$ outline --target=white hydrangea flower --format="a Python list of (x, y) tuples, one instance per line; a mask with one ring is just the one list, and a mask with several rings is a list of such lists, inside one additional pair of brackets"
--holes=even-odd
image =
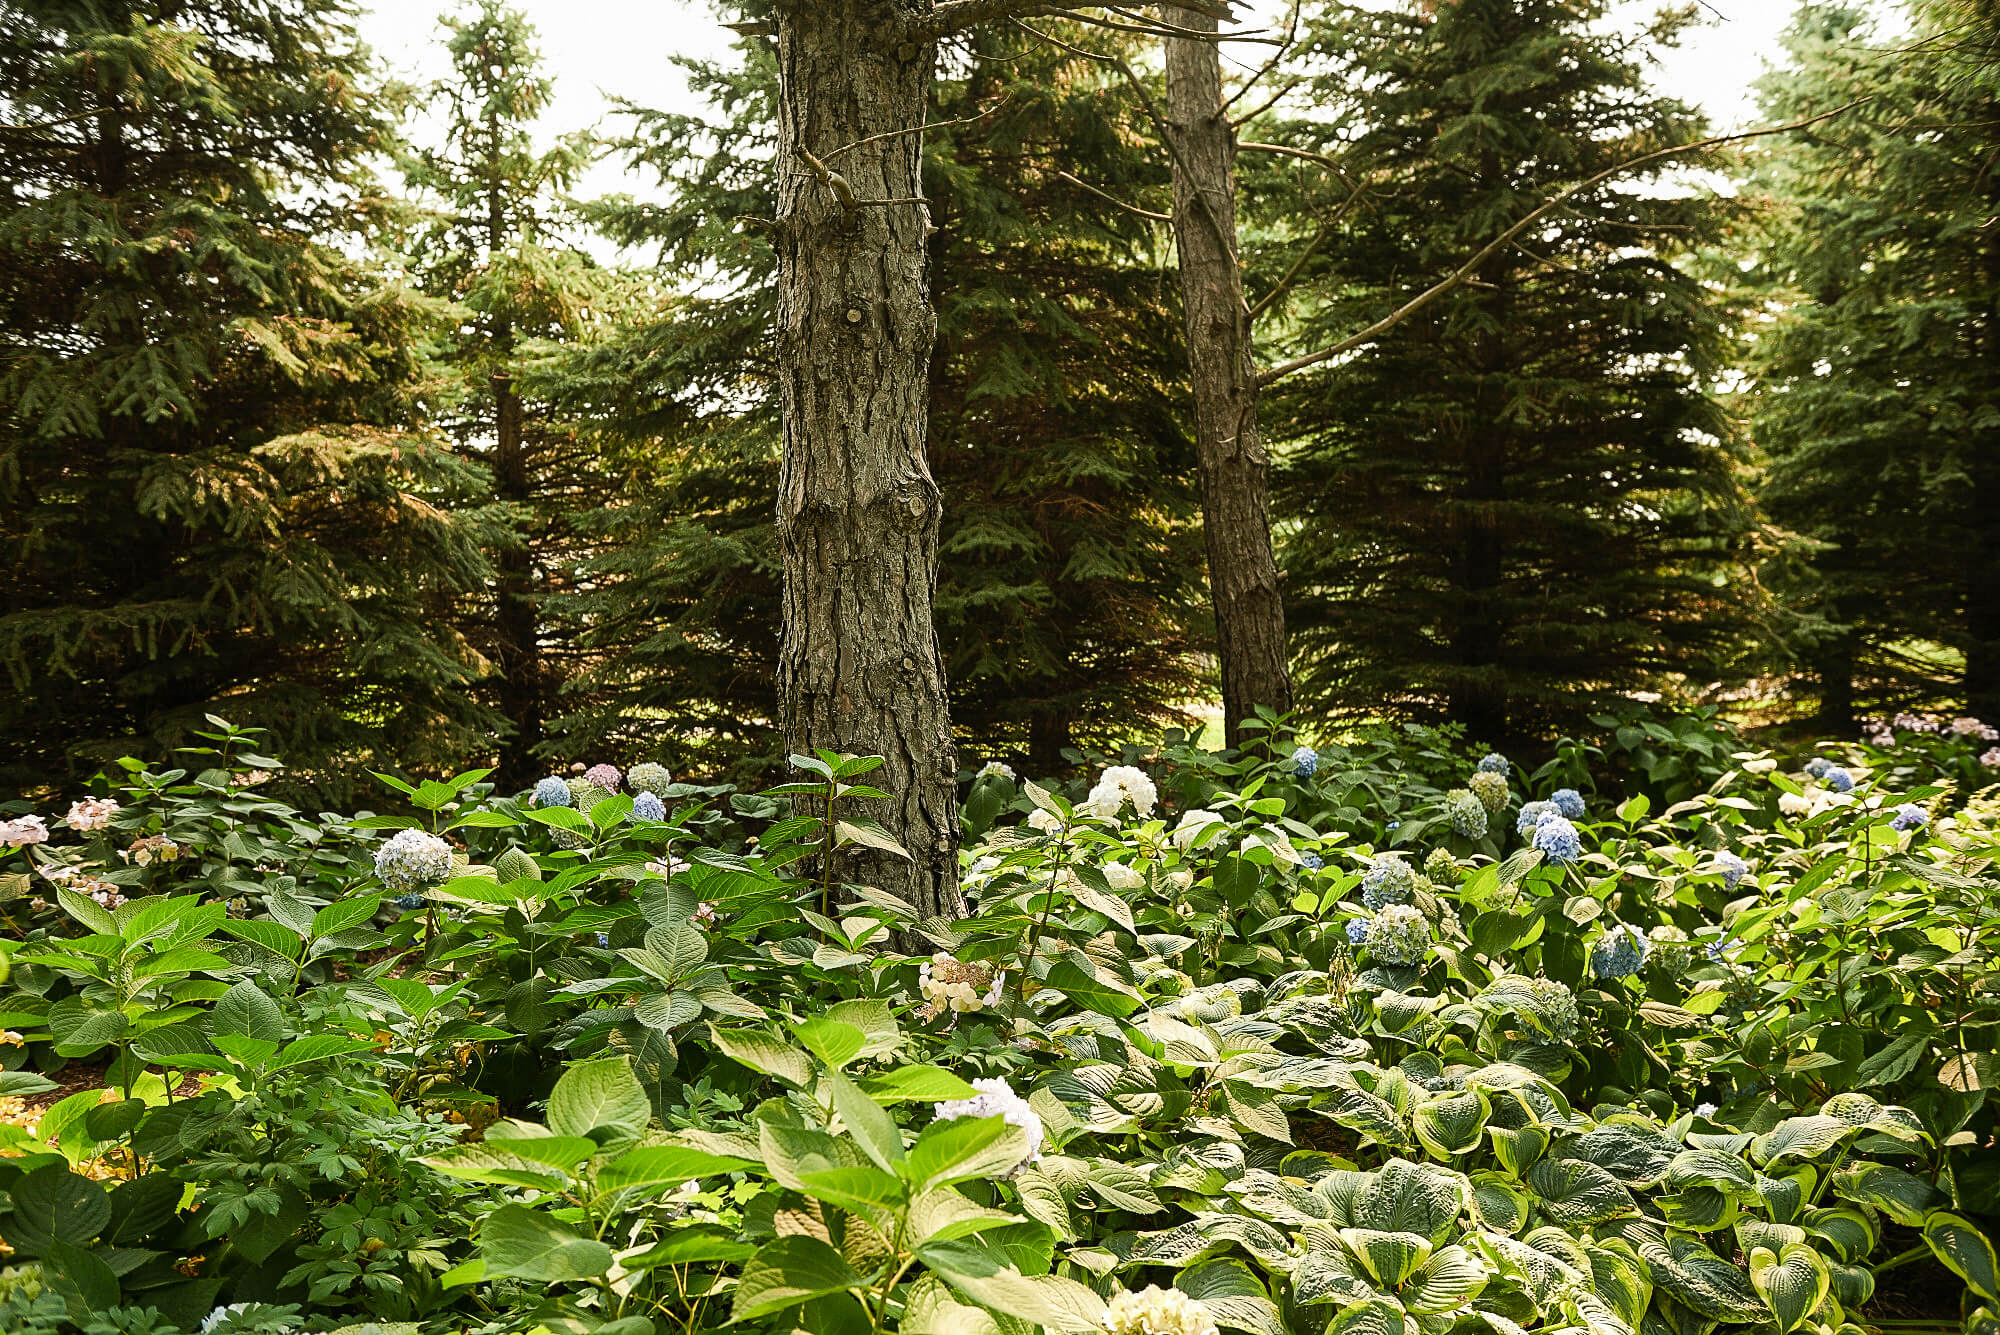
[(407, 892), (448, 880), (452, 869), (452, 849), (443, 839), (420, 830), (405, 829), (394, 835), (378, 850), (375, 860), (376, 875), (390, 888)]
[(1018, 777), (1016, 771), (1009, 765), (1002, 761), (996, 760), (990, 760), (978, 772), (977, 778), (999, 777), (1011, 782), (1016, 781)]
[(1142, 888), (1145, 882), (1144, 874), (1136, 867), (1126, 863), (1112, 862), (1104, 864), (1102, 869), (1108, 884), (1114, 889), (1122, 891), (1136, 890)]
[(1112, 1296), (1104, 1320), (1106, 1335), (1218, 1335), (1216, 1324), (1205, 1306), (1177, 1289), (1150, 1286), (1138, 1292), (1123, 1292)]
[(976, 962), (963, 961), (940, 951), (920, 966), (919, 989), (926, 1001), (923, 1013), (928, 1020), (946, 1012), (967, 1013), (997, 1006), (1004, 995), (1005, 972)]
[(1172, 834), (1173, 844), (1184, 850), (1190, 847), (1206, 828), (1212, 825), (1223, 823), (1223, 817), (1213, 811), (1197, 808), (1185, 812)]
[(85, 832), (100, 830), (108, 827), (112, 817), (120, 810), (120, 805), (115, 799), (109, 798), (88, 797), (71, 805), (66, 821), (72, 829)]
[(43, 817), (36, 815), (28, 815), (0, 822), (0, 845), (10, 848), (18, 848), (30, 845), (45, 843), (50, 835)]
[(1764, 774), (1774, 771), (1777, 767), (1778, 762), (1775, 758), (1767, 757), (1760, 757), (1743, 763), (1742, 768), (1746, 773), (1755, 774)]
[(235, 1303), (214, 1308), (201, 1322), (198, 1328), (199, 1335), (209, 1335), (238, 1314), (247, 1311), (253, 1305), (249, 1303)]
[(1140, 769), (1130, 766), (1112, 766), (1104, 770), (1082, 805), (1093, 814), (1105, 819), (1113, 819), (1121, 814), (1128, 800), (1141, 819), (1151, 815), (1157, 804), (1158, 794), (1153, 781)]
[(1790, 816), (1798, 816), (1806, 814), (1812, 809), (1812, 801), (1802, 794), (1786, 792), (1780, 795), (1779, 808), (1781, 813)]
[(1060, 831), (1063, 823), (1061, 817), (1054, 812), (1044, 808), (1038, 807), (1028, 815), (1026, 823), (1030, 828), (1045, 833), (1056, 833)]
[(1028, 1101), (1015, 1093), (1004, 1078), (995, 1077), (972, 1080), (971, 1085), (978, 1092), (974, 1098), (936, 1103), (934, 1109), (936, 1120), (943, 1121), (964, 1117), (983, 1118), (998, 1116), (1022, 1131), (1029, 1147), (1027, 1155), (1001, 1177), (1012, 1178), (1038, 1160), (1046, 1138), (1042, 1121)]

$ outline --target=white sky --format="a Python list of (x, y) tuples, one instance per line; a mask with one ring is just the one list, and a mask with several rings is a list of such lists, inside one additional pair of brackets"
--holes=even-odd
[[(555, 79), (555, 97), (542, 128), (548, 138), (600, 122), (615, 95), (662, 107), (690, 107), (691, 97), (668, 56), (679, 54), (709, 57), (724, 55), (734, 34), (722, 28), (707, 0), (514, 0), (537, 29), (548, 73)], [(1703, 0), (1705, 24), (1691, 33), (1680, 50), (1667, 53), (1657, 79), (1661, 89), (1704, 106), (1719, 130), (1749, 126), (1755, 114), (1750, 85), (1779, 54), (1778, 36), (1795, 8), (1794, 0)], [(447, 67), (436, 19), (451, 0), (378, 0), (362, 24), (362, 35), (397, 76), (421, 83), (437, 80)], [(652, 183), (606, 163), (587, 176), (576, 193), (585, 197), (616, 192), (652, 194)], [(1622, 0), (1614, 16), (1620, 22), (1637, 22), (1660, 6), (1647, 0)], [(1282, 0), (1252, 0), (1255, 8), (1282, 13)]]

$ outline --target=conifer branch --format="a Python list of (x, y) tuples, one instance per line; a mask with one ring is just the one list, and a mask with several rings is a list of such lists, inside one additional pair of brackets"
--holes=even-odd
[(1126, 211), (1151, 220), (1166, 222), (1172, 222), (1171, 215), (1150, 210), (1125, 202), (1065, 171), (1059, 171), (1056, 177)]
[(1844, 113), (1873, 99), (1865, 96), (1835, 109), (1780, 125), (1712, 137), (1643, 154), (1610, 167), (1562, 191), (1515, 222), (1454, 271), (1378, 321), (1332, 345), (1269, 368), (1257, 374), (1259, 387), (1267, 386), (1289, 374), (1324, 362), (1375, 340), (1439, 296), (1465, 284), (1488, 260), (1513, 244), (1523, 232), (1582, 193), (1614, 177), (1659, 160), (1732, 143), (1799, 130)]

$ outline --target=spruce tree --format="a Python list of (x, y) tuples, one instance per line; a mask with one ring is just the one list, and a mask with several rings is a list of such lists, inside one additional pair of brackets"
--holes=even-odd
[(272, 729), (273, 746), (294, 763), (448, 764), (475, 745), (488, 718), (465, 693), (478, 657), (451, 628), (454, 604), (487, 575), (477, 537), (453, 513), (480, 491), (481, 475), (410, 424), (427, 305), (360, 264), (380, 211), (362, 159), (390, 145), (390, 109), (377, 94), (345, 0), (178, 0), (174, 3), (10, 0), (0, 23), (0, 535), (8, 576), (1, 589), (0, 788), (58, 783), (127, 750), (157, 755), (209, 712)]
[(1853, 5), (1807, 5), (1786, 37), (1790, 66), (1761, 85), (1767, 112), (1790, 119), (1868, 99), (1866, 104), (1770, 151), (1750, 183), (1765, 205), (1751, 243), (1763, 256), (1760, 295), (1779, 310), (1753, 341), (1754, 430), (1769, 463), (1760, 496), (1774, 519), (1810, 541), (1810, 551), (1774, 561), (1766, 578), (1796, 617), (1791, 639), (1805, 692), (1816, 696), (1820, 719), (1831, 728), (1852, 728), (1858, 711), (1957, 696), (1971, 713), (2000, 719), (2000, 225), (2000, 30), (1991, 5), (1942, 0), (1910, 9), (1911, 31), (1878, 34), (1868, 11)]
[[(936, 227), (928, 249), (939, 340), (929, 368), (927, 463), (943, 494), (936, 614), (958, 738), (976, 756), (1008, 755), (1054, 769), (1068, 746), (1116, 744), (1176, 718), (1176, 706), (1199, 693), (1200, 559), (1187, 435), (1174, 406), (1182, 351), (1158, 236), (1151, 223), (1062, 178), (1065, 172), (1111, 194), (1161, 188), (1165, 172), (1140, 146), (1144, 115), (1115, 75), (1018, 34), (975, 32), (959, 65), (933, 88), (923, 179)], [(597, 586), (576, 600), (596, 622), (602, 661), (585, 680), (594, 702), (564, 725), (616, 746), (655, 726), (715, 761), (774, 759), (776, 560), (769, 509), (776, 480), (769, 129), (774, 83), (769, 47), (750, 40), (742, 68), (691, 67), (691, 85), (717, 108), (712, 118), (648, 112), (624, 147), (668, 182), (675, 204), (606, 206), (592, 215), (610, 236), (659, 250), (663, 271), (688, 285), (662, 318), (580, 358), (575, 382), (598, 390), (597, 407), (638, 490), (601, 521), (614, 538), (591, 568)]]
[[(1706, 390), (1726, 344), (1718, 305), (1673, 259), (1715, 232), (1715, 204), (1638, 175), (1595, 187), (1495, 254), (1472, 277), (1363, 349), (1280, 380), (1269, 419), (1291, 453), (1280, 486), (1290, 622), (1301, 697), (1338, 715), (1455, 719), (1494, 742), (1577, 726), (1608, 699), (1694, 673), (1739, 624), (1722, 578), (1745, 533), (1744, 502), (1733, 471), (1731, 427)], [(1386, 313), (1470, 259), (1555, 191), (1646, 153), (1698, 138), (1695, 114), (1645, 86), (1644, 57), (1678, 20), (1633, 37), (1606, 30), (1602, 4), (1544, 0), (1458, 0), (1428, 11), (1348, 9), (1314, 32), (1308, 46), (1335, 59), (1317, 74), (1331, 135), (1356, 126), (1352, 158), (1368, 176), (1371, 203), (1324, 245), (1315, 288), (1295, 319), (1299, 345), (1320, 347)]]
[(450, 378), (439, 420), (466, 453), (489, 466), (499, 507), (492, 595), (476, 603), (467, 633), (492, 665), (493, 702), (506, 723), (496, 775), (503, 786), (525, 787), (542, 771), (545, 730), (566, 679), (584, 669), (573, 643), (576, 626), (555, 623), (544, 606), (553, 590), (566, 587), (583, 555), (571, 516), (597, 506), (607, 494), (593, 438), (553, 411), (546, 394), (561, 392), (560, 378), (535, 393), (552, 357), (601, 329), (619, 310), (628, 288), (564, 239), (564, 224), (574, 222), (565, 195), (590, 152), (587, 138), (573, 135), (548, 151), (537, 150), (532, 136), (554, 87), (541, 73), (535, 34), (519, 11), (495, 0), (478, 0), (444, 21), (453, 74), (431, 92), (432, 105), (442, 110), (442, 143), (407, 157), (406, 174), (426, 209), (409, 242), (412, 265), (425, 291), (460, 308), (435, 355)]

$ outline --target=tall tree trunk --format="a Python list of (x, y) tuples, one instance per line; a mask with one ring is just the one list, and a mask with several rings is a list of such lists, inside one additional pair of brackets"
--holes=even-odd
[(870, 781), (893, 796), (870, 811), (909, 852), (909, 860), (864, 852), (843, 873), (897, 893), (928, 914), (960, 915), (956, 770), (943, 663), (933, 619), (941, 499), (925, 459), (928, 366), (936, 326), (925, 279), (928, 209), (920, 197), (920, 141), (935, 44), (908, 36), (904, 20), (930, 8), (926, 0), (812, 0), (777, 8), (780, 93), (777, 158), (778, 350), (783, 409), (783, 447), (777, 519), (784, 570), (779, 678), (781, 726), (794, 753), (819, 748), (886, 757)]
[[(1197, 454), (1211, 595), (1218, 637), (1226, 744), (1240, 745), (1242, 721), (1262, 705), (1283, 713), (1293, 708), (1282, 600), (1270, 529), (1267, 455), (1257, 427), (1257, 388), (1237, 244), (1233, 129), (1223, 112), (1219, 43), (1193, 38), (1164, 38), (1171, 167), (1175, 203), (1173, 212), (1195, 412)], [(1218, 20), (1193, 10), (1162, 4), (1162, 18), (1178, 26), (1215, 32)]]

